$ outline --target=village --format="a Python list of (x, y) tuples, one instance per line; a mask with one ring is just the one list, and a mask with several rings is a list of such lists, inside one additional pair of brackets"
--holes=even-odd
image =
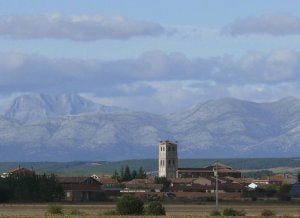
[[(296, 175), (288, 174), (276, 174), (259, 178), (248, 178), (243, 176), (241, 172), (221, 163), (213, 163), (207, 167), (199, 168), (180, 168), (178, 165), (177, 142), (168, 140), (159, 142), (159, 155), (158, 160), (159, 166), (157, 175), (150, 175), (141, 168), (138, 172), (131, 172), (127, 165), (120, 173), (116, 172), (112, 175), (97, 175), (97, 173), (87, 177), (77, 176), (55, 176), (55, 181), (63, 188), (63, 193), (58, 200), (64, 202), (84, 202), (115, 201), (123, 195), (129, 193), (138, 197), (145, 201), (152, 201), (157, 200), (171, 202), (177, 202), (215, 201), (216, 197), (221, 200), (226, 201), (236, 201), (243, 200), (256, 201), (260, 199), (276, 199), (280, 201), (287, 201), (294, 197), (300, 197), (300, 184)], [(21, 179), (36, 174), (33, 170), (25, 168), (19, 165), (16, 169), (7, 172), (3, 172), (1, 176), (1, 181), (11, 178), (16, 178)]]

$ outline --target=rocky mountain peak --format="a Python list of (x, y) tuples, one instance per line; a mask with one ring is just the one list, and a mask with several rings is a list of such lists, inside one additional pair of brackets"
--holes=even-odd
[(27, 94), (19, 96), (13, 100), (9, 108), (5, 112), (4, 116), (8, 118), (14, 119), (24, 123), (33, 123), (43, 121), (51, 118), (65, 116), (76, 115), (84, 113), (101, 112), (106, 112), (110, 111), (113, 112), (126, 110), (121, 108), (105, 106), (100, 104), (95, 103), (79, 95), (75, 94), (51, 95), (36, 93), (32, 94)]

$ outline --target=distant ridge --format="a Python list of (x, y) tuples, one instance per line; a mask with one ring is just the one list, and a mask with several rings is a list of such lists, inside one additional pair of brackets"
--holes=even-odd
[(26, 161), (41, 161), (45, 160), (58, 161), (85, 160), (114, 160), (138, 158), (156, 158), (158, 141), (164, 139), (176, 139), (179, 144), (179, 156), (188, 158), (231, 157), (287, 157), (300, 155), (300, 100), (291, 96), (274, 102), (258, 103), (230, 98), (209, 101), (198, 104), (191, 108), (181, 112), (164, 115), (157, 115), (144, 112), (136, 112), (125, 109), (97, 104), (78, 95), (67, 95), (55, 96), (40, 94), (18, 96), (0, 117), (0, 160), (5, 161), (21, 160)]
[(55, 96), (56, 95), (49, 95), (43, 94), (36, 93), (30, 94), (22, 95), (14, 99), (9, 109), (4, 113), (5, 117), (14, 119), (19, 121), (23, 123), (29, 123), (36, 122), (44, 120), (55, 117), (71, 115), (76, 115), (84, 113), (99, 112), (118, 112), (126, 110), (116, 107), (111, 107), (98, 104), (95, 103), (76, 94), (67, 94)]

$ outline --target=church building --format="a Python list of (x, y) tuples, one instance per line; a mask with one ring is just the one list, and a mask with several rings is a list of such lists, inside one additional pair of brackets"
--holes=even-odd
[(170, 141), (166, 140), (168, 141), (160, 141), (159, 146), (159, 177), (174, 178), (176, 178), (176, 173), (178, 166), (177, 144), (176, 142)]
[(198, 178), (202, 177), (207, 178), (213, 177), (217, 171), (219, 177), (226, 177), (241, 178), (241, 172), (233, 169), (232, 167), (223, 164), (217, 163), (207, 167), (203, 168), (178, 168), (178, 164), (177, 143), (176, 141), (171, 141), (167, 140), (165, 141), (160, 141), (159, 146), (159, 172), (158, 170), (159, 177), (174, 178)]

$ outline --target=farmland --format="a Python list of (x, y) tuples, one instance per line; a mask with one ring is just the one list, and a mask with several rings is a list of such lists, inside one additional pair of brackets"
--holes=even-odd
[[(0, 162), (0, 173), (14, 169), (20, 164), (24, 167), (35, 170), (38, 173), (53, 173), (59, 175), (72, 176), (76, 175), (85, 176), (89, 176), (93, 174), (112, 174), (114, 170), (118, 170), (123, 166), (128, 165), (132, 169), (138, 170), (139, 167), (143, 167), (147, 172), (157, 171), (158, 167), (158, 163), (157, 159), (141, 159), (137, 160), (128, 160), (109, 162), (111, 161), (88, 161), (60, 162)], [(179, 167), (204, 167), (216, 162), (219, 162), (231, 166), (236, 169), (247, 172), (250, 171), (256, 171), (265, 169), (280, 172), (288, 172), (297, 173), (300, 169), (300, 158), (243, 158), (221, 159), (179, 159)]]
[[(237, 210), (243, 210), (246, 212), (246, 216), (260, 216), (261, 210), (266, 209), (271, 210), (275, 212), (277, 216), (300, 216), (299, 204), (294, 202), (286, 203), (272, 203), (250, 202), (243, 202), (233, 203), (228, 202), (221, 204), (219, 210), (221, 211), (225, 208), (233, 208)], [(209, 216), (210, 212), (215, 209), (215, 205), (211, 203), (203, 203), (201, 204), (166, 204), (164, 205), (166, 209), (167, 217), (205, 217)], [(45, 217), (48, 205), (44, 204), (2, 204), (0, 207), (0, 217)], [(75, 209), (80, 212), (82, 217), (106, 217), (105, 212), (115, 209), (115, 204), (111, 203), (107, 204), (100, 203), (96, 204), (60, 204), (64, 209), (64, 215), (70, 217), (79, 217), (74, 215), (75, 216), (70, 215), (73, 210)]]

